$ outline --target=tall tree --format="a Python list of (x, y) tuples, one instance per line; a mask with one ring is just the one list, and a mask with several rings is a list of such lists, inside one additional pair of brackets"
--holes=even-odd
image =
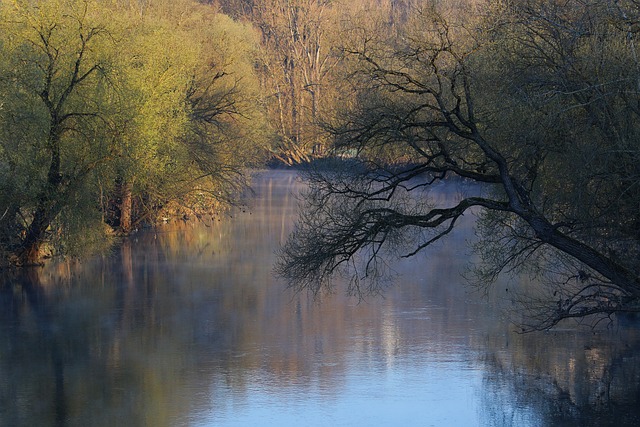
[(243, 13), (261, 32), (263, 49), (261, 59), (263, 84), (270, 95), (269, 110), (279, 136), (272, 151), (274, 156), (289, 164), (303, 162), (322, 151), (321, 134), (318, 127), (318, 118), (323, 98), (323, 91), (328, 89), (328, 75), (340, 59), (340, 54), (332, 40), (331, 30), (338, 26), (337, 10), (331, 1), (317, 0), (267, 0), (259, 2), (222, 2), (223, 9)]
[(141, 17), (135, 12), (132, 18), (137, 38), (125, 57), (126, 80), (131, 119), (128, 133), (124, 137), (126, 149), (119, 165), (118, 189), (124, 206), (120, 206), (120, 226), (126, 233), (128, 212), (132, 205), (128, 201), (132, 197), (146, 206), (133, 218), (134, 222), (170, 203), (181, 203), (189, 208), (194, 195), (202, 203), (203, 199), (220, 203), (229, 203), (236, 199), (248, 180), (244, 170), (262, 159), (268, 135), (255, 67), (257, 41), (255, 32), (250, 26), (237, 23), (207, 6), (200, 6), (189, 1), (150, 4)]
[(102, 244), (109, 229), (104, 224), (107, 207), (116, 205), (119, 219), (109, 223), (128, 232), (146, 211), (151, 213), (173, 201), (191, 207), (193, 199), (208, 208), (215, 203), (230, 203), (247, 183), (245, 168), (261, 159), (267, 135), (256, 73), (255, 34), (252, 29), (193, 1), (128, 2), (87, 0), (48, 0), (36, 3), (28, 1), (0, 1), (0, 9), (0, 163), (0, 243), (5, 256), (17, 264), (33, 264), (50, 253), (85, 254), (89, 243)]
[[(18, 263), (28, 264), (36, 261), (53, 221), (83, 193), (89, 176), (96, 168), (112, 157), (114, 142), (112, 135), (117, 132), (113, 119), (113, 108), (108, 98), (110, 66), (112, 51), (109, 26), (106, 21), (95, 14), (88, 1), (64, 1), (60, 0), (34, 5), (29, 2), (3, 2), (1, 10), (3, 60), (0, 80), (4, 99), (2, 115), (3, 134), (0, 138), (3, 148), (5, 173), (9, 181), (21, 186), (15, 189), (5, 189), (2, 195), (7, 215), (4, 219), (5, 236), (12, 241), (5, 242), (16, 254)], [(23, 234), (19, 239), (11, 229), (20, 221), (24, 224)], [(22, 190), (24, 194), (14, 201), (12, 192)]]
[[(417, 10), (405, 33), (389, 41), (368, 36), (347, 48), (360, 64), (353, 100), (330, 124), (338, 153), (358, 153), (345, 170), (311, 174), (305, 212), (284, 250), (278, 269), (294, 286), (318, 292), (330, 284), (331, 276), (342, 269), (350, 270), (352, 292), (376, 292), (385, 247), (410, 257), (450, 233), (465, 212), (480, 210), (482, 238), (478, 247), (484, 263), (477, 271), (484, 287), (504, 270), (520, 269), (548, 277), (550, 287), (539, 286), (533, 294), (516, 296), (530, 311), (524, 329), (550, 328), (562, 319), (640, 310), (640, 284), (638, 222), (638, 157), (640, 136), (636, 119), (639, 94), (637, 59), (633, 26), (638, 6), (631, 2), (538, 1), (492, 4), (480, 20), (471, 25), (468, 15), (462, 21), (435, 8)], [(430, 185), (457, 177), (483, 184), (484, 192), (443, 206), (428, 198)]]

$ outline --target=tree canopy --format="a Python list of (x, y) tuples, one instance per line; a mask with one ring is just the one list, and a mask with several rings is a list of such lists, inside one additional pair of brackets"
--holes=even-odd
[[(636, 24), (640, 9), (635, 1), (531, 0), (520, 2), (468, 2), (464, 11), (436, 4), (415, 9), (396, 38), (379, 33), (355, 31), (344, 48), (350, 59), (353, 90), (326, 126), (333, 136), (334, 154), (349, 158), (340, 169), (309, 173), (311, 185), (298, 226), (283, 250), (277, 269), (293, 286), (316, 293), (331, 286), (331, 277), (342, 270), (352, 277), (350, 290), (355, 293), (376, 292), (384, 273), (384, 255), (417, 256), (423, 248), (448, 235), (465, 212), (479, 212), (480, 241), (477, 247), (483, 263), (475, 270), (478, 283), (488, 287), (501, 272), (517, 270), (534, 274), (541, 283), (534, 292), (513, 295), (515, 300), (525, 306), (529, 315), (523, 325), (524, 330), (549, 328), (564, 319), (640, 310), (640, 246), (637, 209), (640, 205), (638, 173), (640, 76), (636, 48)], [(429, 188), (436, 183), (456, 179), (479, 183), (483, 191), (447, 204), (429, 198)]]
[(37, 263), (45, 254), (84, 252), (88, 244), (104, 242), (106, 216), (116, 217), (110, 224), (128, 231), (131, 226), (131, 211), (136, 204), (138, 218), (176, 201), (191, 206), (189, 197), (203, 203), (229, 203), (245, 183), (244, 168), (258, 160), (267, 140), (254, 64), (256, 39), (247, 27), (215, 12), (212, 8), (186, 0), (143, 4), (81, 0), (11, 1), (0, 1), (0, 178), (0, 237), (5, 256), (17, 264)]

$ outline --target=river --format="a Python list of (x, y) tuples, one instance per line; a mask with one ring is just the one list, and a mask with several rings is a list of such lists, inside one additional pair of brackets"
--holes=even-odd
[[(467, 243), (474, 238), (471, 215), (446, 241), (417, 256), (392, 265), (399, 275), (385, 294), (360, 301), (339, 291), (314, 300), (307, 295), (291, 293), (272, 272), (278, 246), (286, 239), (296, 215), (296, 195), (303, 186), (292, 171), (264, 172), (255, 179), (255, 195), (246, 209), (237, 209), (205, 223), (186, 222), (137, 233), (109, 255), (80, 262), (54, 263), (25, 275), (6, 277), (0, 291), (0, 426), (543, 426), (609, 426), (640, 425), (640, 335), (636, 329), (611, 322), (596, 331), (565, 323), (553, 331), (519, 335), (497, 307), (499, 292), (486, 298), (466, 286), (463, 274), (472, 258)], [(502, 289), (518, 278), (504, 278), (494, 289)], [(442, 189), (442, 198), (452, 189)]]

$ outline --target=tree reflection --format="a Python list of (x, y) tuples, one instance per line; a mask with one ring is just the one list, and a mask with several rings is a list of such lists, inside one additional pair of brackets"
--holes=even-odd
[[(47, 406), (52, 413), (52, 425), (63, 426), (67, 417), (67, 402), (65, 388), (65, 365), (64, 344), (53, 316), (50, 298), (42, 284), (37, 271), (31, 271), (11, 279), (20, 281), (22, 285), (20, 289), (5, 285), (0, 287), (2, 306), (0, 321), (2, 325), (9, 325), (9, 334), (4, 341), (9, 349), (8, 353), (3, 353), (0, 359), (1, 372), (8, 374), (3, 376), (8, 380), (0, 383), (4, 400), (14, 401), (15, 405), (7, 407), (3, 410), (1, 418), (6, 425), (20, 425), (29, 420), (31, 409), (24, 405), (24, 398), (35, 397), (33, 403)], [(25, 334), (19, 329), (10, 326), (31, 322), (33, 327), (32, 333)], [(34, 365), (24, 372), (22, 360), (36, 358)], [(42, 392), (52, 397), (50, 401), (41, 402), (37, 397)], [(34, 389), (29, 388), (31, 379), (38, 381), (38, 387)]]
[(249, 404), (258, 392), (292, 401), (306, 395), (317, 407), (347, 395), (355, 373), (365, 379), (383, 378), (395, 369), (405, 369), (411, 376), (428, 383), (432, 361), (439, 370), (447, 367), (446, 362), (464, 360), (465, 366), (484, 372), (480, 420), (484, 425), (591, 425), (606, 425), (605, 416), (618, 417), (619, 425), (633, 421), (640, 385), (639, 335), (632, 332), (585, 334), (570, 331), (529, 335), (511, 335), (489, 305), (466, 292), (459, 269), (466, 263), (465, 246), (472, 233), (472, 222), (465, 223), (447, 246), (435, 248), (423, 262), (408, 260), (396, 267), (404, 272), (402, 285), (391, 288), (383, 297), (360, 302), (341, 293), (322, 296), (321, 304), (304, 294), (292, 295), (271, 274), (276, 245), (287, 235), (294, 215), (295, 174), (274, 175), (259, 182), (258, 197), (247, 212), (233, 212), (233, 218), (201, 225), (185, 223), (134, 236), (110, 256), (74, 265), (64, 263), (33, 271), (30, 275), (7, 277), (0, 291), (0, 424), (4, 426), (38, 425), (95, 426), (130, 425), (172, 426), (208, 422)]
[(487, 368), (484, 382), (488, 393), (483, 396), (483, 403), (491, 419), (502, 420), (504, 425), (591, 426), (636, 426), (640, 421), (637, 404), (640, 398), (640, 337), (636, 331), (621, 329), (615, 331), (595, 331), (587, 335), (569, 330), (529, 335), (511, 335), (502, 342), (500, 338), (493, 337), (491, 347), (494, 351), (486, 353), (484, 359)]
[[(6, 278), (0, 290), (0, 338), (5, 344), (0, 351), (0, 425), (14, 426), (19, 425), (172, 425), (181, 420), (194, 408), (228, 405), (228, 400), (249, 387), (251, 378), (267, 363), (273, 371), (294, 377), (299, 370), (308, 371), (311, 362), (298, 366), (305, 358), (275, 346), (264, 353), (246, 350), (263, 333), (265, 341), (280, 343), (280, 339), (262, 327), (256, 320), (286, 313), (289, 299), (278, 293), (267, 297), (272, 242), (264, 239), (285, 233), (281, 227), (289, 224), (279, 213), (277, 221), (263, 216), (254, 221), (245, 214), (232, 235), (228, 224), (223, 221), (209, 227), (188, 223), (149, 233), (142, 233), (128, 241), (110, 256), (75, 265), (60, 263)], [(269, 190), (274, 197), (289, 196), (290, 190), (277, 185)], [(213, 403), (207, 394), (192, 394), (192, 390), (215, 390)], [(264, 203), (272, 204), (273, 198), (268, 196)]]

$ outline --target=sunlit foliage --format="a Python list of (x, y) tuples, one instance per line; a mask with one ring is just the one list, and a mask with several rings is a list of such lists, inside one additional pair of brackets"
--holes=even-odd
[(19, 264), (38, 262), (43, 255), (83, 252), (74, 240), (104, 242), (104, 219), (128, 232), (133, 220), (145, 218), (172, 202), (185, 200), (196, 191), (203, 203), (229, 203), (245, 182), (243, 169), (258, 160), (266, 138), (255, 69), (255, 42), (252, 31), (207, 7), (190, 1), (141, 3), (104, 2), (93, 0), (49, 0), (38, 2), (0, 1), (0, 169), (1, 245), (7, 257)]

